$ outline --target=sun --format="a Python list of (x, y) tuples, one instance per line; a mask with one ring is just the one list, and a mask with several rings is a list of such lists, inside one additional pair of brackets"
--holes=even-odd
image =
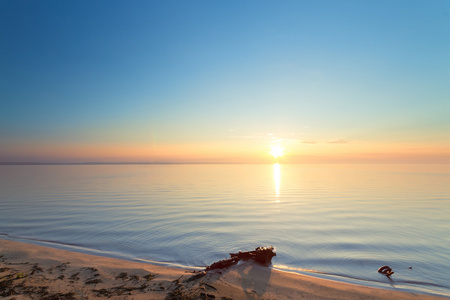
[(270, 154), (275, 158), (282, 157), (284, 154), (284, 149), (279, 146), (280, 145), (276, 145), (271, 147), (271, 150)]

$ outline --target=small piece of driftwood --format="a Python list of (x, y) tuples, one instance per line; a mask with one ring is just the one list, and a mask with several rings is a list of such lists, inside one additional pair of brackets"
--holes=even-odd
[(261, 264), (267, 266), (271, 263), (272, 257), (276, 256), (275, 250), (272, 246), (270, 247), (259, 247), (252, 251), (243, 252), (239, 251), (238, 253), (229, 253), (231, 258), (222, 260), (215, 262), (206, 268), (205, 271), (209, 271), (211, 270), (227, 268), (237, 263), (241, 260), (247, 260), (252, 259)]
[(387, 276), (388, 277), (390, 277), (393, 273), (394, 275), (394, 273), (390, 267), (388, 266), (383, 266), (378, 269), (378, 272), (383, 274)]

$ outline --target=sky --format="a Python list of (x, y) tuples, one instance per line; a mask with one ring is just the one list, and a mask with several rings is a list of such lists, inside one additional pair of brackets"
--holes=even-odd
[[(450, 163), (450, 0), (419, 1), (411, 0), (344, 1), (326, 0), (310, 1), (234, 0), (150, 1), (0, 0), (0, 162), (67, 162), (272, 163), (276, 161), (284, 163)], [(274, 146), (283, 150), (283, 156), (275, 158), (270, 153)]]

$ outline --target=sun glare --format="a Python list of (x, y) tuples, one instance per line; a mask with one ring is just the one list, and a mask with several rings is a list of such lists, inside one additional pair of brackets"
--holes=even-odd
[(284, 149), (282, 148), (278, 145), (274, 146), (272, 146), (270, 154), (275, 158), (276, 158), (280, 157), (284, 155)]

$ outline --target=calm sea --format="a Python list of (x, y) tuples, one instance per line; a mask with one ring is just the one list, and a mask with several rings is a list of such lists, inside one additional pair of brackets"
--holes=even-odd
[[(371, 286), (450, 296), (450, 165), (270, 165), (68, 165), (0, 166), (0, 238), (19, 241), (94, 254), (147, 262), (155, 261), (181, 266), (200, 267), (227, 257), (229, 252), (271, 245), (276, 246), (277, 254), (273, 261), (274, 268), (325, 278)], [(382, 265), (389, 265), (395, 272), (391, 280), (376, 272)]]

